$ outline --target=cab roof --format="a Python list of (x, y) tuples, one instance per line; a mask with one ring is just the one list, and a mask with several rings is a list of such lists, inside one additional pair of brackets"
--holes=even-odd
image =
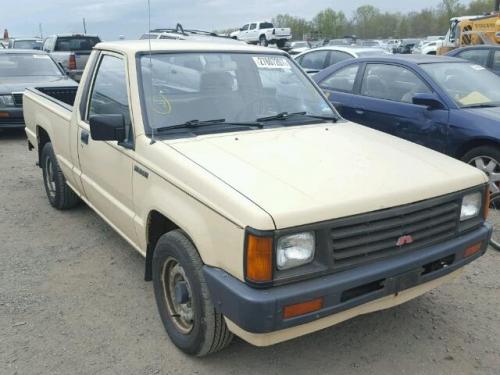
[(250, 45), (242, 43), (236, 43), (232, 44), (226, 43), (219, 43), (214, 41), (168, 40), (132, 40), (128, 41), (101, 42), (93, 48), (100, 50), (107, 50), (130, 55), (149, 51), (149, 47), (151, 44), (151, 52), (214, 52), (229, 52), (270, 53), (286, 55), (286, 53), (278, 49)]

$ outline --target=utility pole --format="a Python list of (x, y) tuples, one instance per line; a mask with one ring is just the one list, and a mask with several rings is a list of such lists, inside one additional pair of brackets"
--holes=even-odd
[(84, 34), (87, 34), (86, 21), (85, 17), (84, 19), (83, 17), (83, 24)]
[(40, 38), (43, 39), (43, 30), (42, 23), (39, 23), (39, 30)]

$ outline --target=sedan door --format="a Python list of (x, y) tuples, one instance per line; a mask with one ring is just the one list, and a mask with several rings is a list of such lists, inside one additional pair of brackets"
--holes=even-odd
[(449, 113), (447, 109), (430, 109), (424, 106), (413, 104), (412, 100), (415, 94), (429, 94), (433, 92), (429, 85), (414, 71), (407, 67), (393, 64), (369, 63), (365, 68), (359, 90), (359, 94), (352, 103), (352, 113), (351, 120), (375, 129), (397, 136), (433, 149), (442, 152), (446, 151), (446, 140), (448, 129), (448, 123)]
[(334, 72), (318, 83), (330, 101), (341, 115), (348, 120), (352, 120), (355, 116), (352, 104), (355, 97), (354, 90), (360, 68), (360, 64), (355, 64), (351, 65), (348, 65)]

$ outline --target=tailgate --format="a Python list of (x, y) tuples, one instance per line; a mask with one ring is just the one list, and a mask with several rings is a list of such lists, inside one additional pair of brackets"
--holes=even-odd
[(75, 51), (74, 53), (75, 57), (77, 70), (83, 70), (89, 58), (91, 51)]
[(280, 36), (289, 36), (291, 33), (291, 29), (289, 28), (275, 28), (275, 35)]

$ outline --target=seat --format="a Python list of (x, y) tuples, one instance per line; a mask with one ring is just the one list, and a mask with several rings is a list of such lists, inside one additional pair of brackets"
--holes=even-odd
[(234, 90), (235, 79), (229, 72), (223, 71), (210, 71), (202, 74), (200, 80), (200, 94), (201, 98), (199, 103), (200, 107), (198, 111), (204, 114), (204, 120), (222, 118), (230, 118), (241, 110), (242, 102), (241, 98)]

